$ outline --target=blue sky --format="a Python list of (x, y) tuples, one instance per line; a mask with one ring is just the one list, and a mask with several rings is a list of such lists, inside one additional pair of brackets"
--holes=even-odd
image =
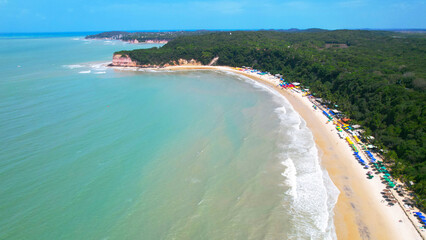
[(250, 0), (246, 1), (232, 0), (154, 0), (148, 1), (140, 0), (0, 0), (0, 32), (51, 32), (82, 31), (131, 30), (164, 30), (199, 29), (265, 29), (314, 28), (339, 29), (378, 28), (382, 29), (397, 28), (426, 28), (426, 0), (317, 0), (280, 0)]

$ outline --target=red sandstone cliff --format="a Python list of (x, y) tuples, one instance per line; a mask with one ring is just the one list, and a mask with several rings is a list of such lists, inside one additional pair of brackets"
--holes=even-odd
[(173, 66), (196, 65), (202, 65), (202, 63), (194, 59), (188, 60), (184, 59), (180, 59), (176, 62), (177, 61), (171, 61), (168, 63), (159, 66), (157, 65), (140, 65), (135, 61), (134, 61), (128, 56), (126, 55), (116, 54), (113, 56), (113, 60), (111, 66), (130, 67), (152, 68), (164, 67)]
[(136, 62), (132, 60), (129, 56), (125, 55), (123, 55), (117, 54), (113, 56), (113, 60), (111, 65), (114, 66), (131, 67), (136, 67), (138, 66)]

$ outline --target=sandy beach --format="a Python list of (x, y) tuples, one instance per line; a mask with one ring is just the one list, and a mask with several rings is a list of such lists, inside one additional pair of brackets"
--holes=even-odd
[(315, 141), (320, 151), (322, 164), (327, 170), (331, 178), (341, 193), (335, 208), (335, 214), (334, 221), (336, 228), (338, 239), (422, 239), (406, 216), (403, 209), (398, 206), (387, 207), (380, 192), (386, 187), (380, 181), (378, 175), (373, 179), (368, 179), (366, 175), (367, 170), (363, 168), (355, 159), (349, 146), (344, 140), (338, 137), (337, 131), (331, 123), (326, 124), (327, 120), (319, 110), (313, 110), (309, 101), (298, 94), (293, 94), (286, 90), (282, 90), (276, 89), (287, 98), (294, 108), (307, 123), (307, 125), (313, 133)]
[(331, 178), (341, 193), (335, 208), (335, 214), (334, 221), (336, 228), (338, 239), (422, 239), (410, 221), (405, 214), (403, 209), (397, 205), (391, 207), (387, 206), (382, 197), (381, 192), (385, 187), (380, 181), (378, 175), (373, 179), (367, 179), (366, 174), (367, 170), (363, 168), (355, 159), (349, 146), (344, 139), (340, 139), (337, 134), (337, 131), (332, 123), (326, 124), (327, 120), (320, 110), (314, 110), (311, 103), (307, 98), (288, 90), (284, 90), (278, 87), (266, 78), (258, 75), (249, 74), (226, 67), (188, 66), (182, 66), (180, 67), (169, 67), (168, 70), (201, 69), (207, 69), (229, 71), (247, 76), (273, 88), (285, 97), (299, 114), (306, 122), (313, 135), (319, 150), (322, 162), (322, 166), (326, 168)]
[(300, 94), (295, 92), (277, 87), (277, 82), (267, 77), (243, 72), (230, 67), (218, 66), (190, 66), (177, 66), (158, 69), (153, 69), (157, 71), (166, 70), (218, 70), (231, 72), (249, 77), (274, 89), (285, 97), (307, 124), (308, 128), (312, 131), (316, 143), (321, 157), (321, 164), (328, 172), (332, 180), (340, 192), (339, 198), (334, 210), (334, 222), (338, 239), (412, 239), (410, 240), (424, 239), (425, 232), (421, 232), (422, 237), (407, 216), (404, 209), (397, 204), (391, 207), (386, 204), (381, 193), (386, 186), (382, 183), (378, 174), (372, 179), (368, 179), (366, 174), (368, 170), (364, 169), (356, 160), (351, 149), (344, 139), (339, 138), (335, 126), (331, 123), (327, 123), (327, 119), (320, 110), (315, 110), (308, 98), (304, 97)]

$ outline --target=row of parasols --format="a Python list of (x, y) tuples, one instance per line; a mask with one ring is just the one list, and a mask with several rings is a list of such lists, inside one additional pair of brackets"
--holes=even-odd
[(323, 110), (323, 114), (330, 120), (334, 119), (333, 118), (333, 117), (328, 114), (325, 110)]
[(389, 187), (394, 188), (396, 185), (396, 183), (392, 181), (391, 177), (389, 173), (386, 173), (383, 177), (383, 178), (387, 183)]
[(290, 89), (295, 87), (296, 86), (292, 84), (284, 81), (283, 81), (278, 85), (282, 88), (290, 88)]
[(345, 138), (348, 143), (353, 149), (353, 151), (357, 154), (358, 154), (358, 150), (355, 145), (350, 139), (351, 138), (347, 137)]
[(414, 212), (414, 213), (419, 219), (422, 223), (424, 226), (425, 228), (426, 226), (426, 217), (420, 212)]
[(367, 163), (363, 160), (359, 154), (359, 152), (354, 152), (354, 155), (357, 160), (363, 165), (368, 168), (368, 167)]
[(388, 171), (382, 162), (376, 162), (374, 163), (373, 164), (373, 165), (379, 173), (383, 173), (390, 176), (389, 172)]
[(367, 150), (367, 151), (364, 152), (368, 155), (367, 156), (371, 159), (371, 163), (372, 161), (373, 163), (377, 161), (376, 159), (371, 152)]
[(396, 204), (398, 202), (389, 189), (384, 189), (382, 193), (384, 197), (389, 203), (391, 205)]

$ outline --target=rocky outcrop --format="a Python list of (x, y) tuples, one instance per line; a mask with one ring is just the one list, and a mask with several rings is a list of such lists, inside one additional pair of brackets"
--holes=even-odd
[(172, 66), (192, 66), (194, 65), (199, 66), (203, 65), (202, 63), (194, 59), (188, 60), (184, 59), (180, 59), (177, 61), (171, 61), (171, 62), (160, 65), (149, 65), (151, 64), (146, 65), (142, 65), (133, 60), (128, 56), (127, 55), (115, 54), (113, 57), (112, 65), (111, 63), (110, 66), (126, 67), (130, 67), (151, 68), (167, 67)]
[(194, 65), (199, 66), (203, 65), (202, 63), (194, 59), (188, 60), (184, 59), (180, 59), (177, 61), (172, 61), (163, 65), (162, 66), (162, 67), (179, 66), (192, 66)]
[(113, 61), (111, 65), (113, 66), (130, 67), (137, 67), (138, 65), (135, 60), (134, 62), (129, 56), (125, 55), (115, 54), (113, 57)]
[(202, 63), (194, 59), (189, 60), (189, 61), (184, 59), (179, 59), (178, 62), (178, 64), (176, 64), (181, 66), (184, 65), (202, 65)]

